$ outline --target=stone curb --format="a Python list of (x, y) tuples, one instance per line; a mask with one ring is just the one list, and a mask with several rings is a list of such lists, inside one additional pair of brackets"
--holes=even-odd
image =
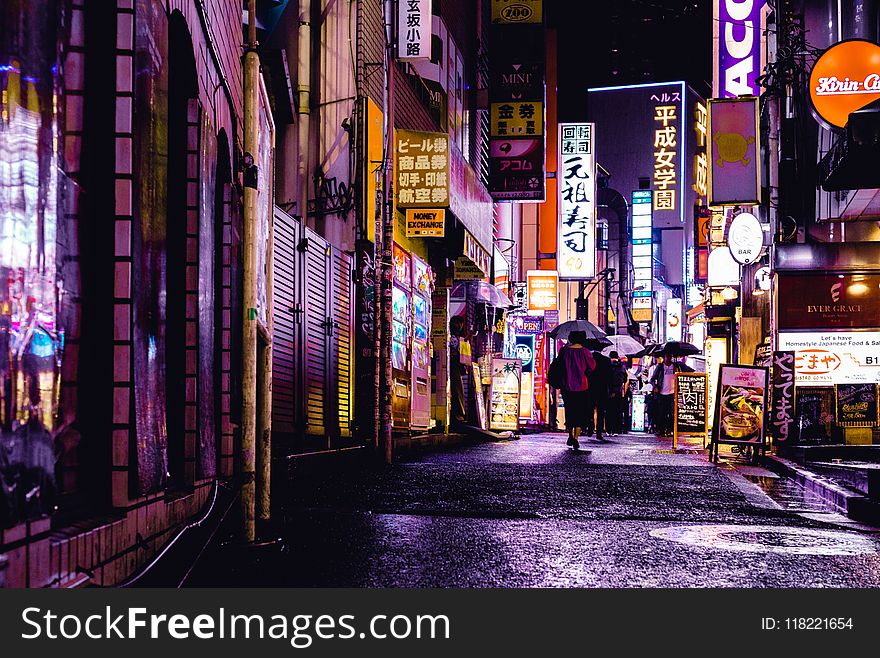
[(766, 455), (762, 458), (763, 464), (779, 474), (790, 478), (814, 494), (820, 497), (854, 520), (874, 525), (880, 525), (880, 504), (871, 500), (859, 492), (850, 489), (827, 477), (814, 473), (804, 466), (778, 456)]

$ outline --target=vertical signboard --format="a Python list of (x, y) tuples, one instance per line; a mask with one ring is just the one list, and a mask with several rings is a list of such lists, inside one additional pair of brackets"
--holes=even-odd
[(528, 270), (527, 275), (527, 288), (528, 310), (539, 312), (558, 310), (558, 272), (543, 270)]
[(676, 373), (675, 384), (675, 396), (673, 448), (677, 447), (678, 436), (703, 436), (704, 442), (708, 431), (708, 420), (707, 389), (708, 377), (706, 373), (686, 372)]
[(632, 221), (631, 242), (632, 260), (634, 275), (632, 299), (632, 313), (634, 322), (651, 322), (653, 318), (653, 256), (652, 245), (653, 239), (652, 192), (648, 190), (639, 190), (632, 193)]
[(714, 0), (713, 96), (721, 98), (733, 98), (745, 95), (760, 95), (761, 89), (757, 80), (762, 72), (762, 43), (764, 27), (765, 0)]
[(717, 461), (719, 444), (752, 444), (764, 448), (764, 421), (767, 404), (768, 382), (768, 369), (760, 367), (724, 364), (720, 366), (715, 402), (713, 431), (714, 460)]
[(710, 167), (709, 200), (710, 205), (760, 204), (760, 144), (758, 128), (759, 110), (757, 97), (709, 101), (709, 153)]
[(398, 58), (402, 60), (431, 60), (432, 15), (432, 0), (398, 0)]
[(654, 128), (653, 153), (654, 159), (652, 185), (654, 191), (653, 206), (655, 211), (676, 211), (682, 201), (677, 195), (681, 182), (679, 169), (681, 157), (679, 127), (682, 118), (680, 114), (681, 102), (671, 102), (663, 96), (652, 95)]
[(772, 358), (772, 381), (770, 427), (773, 443), (784, 443), (788, 441), (793, 430), (794, 418), (795, 364), (795, 353), (791, 351), (774, 351)]
[(449, 206), (449, 191), (450, 167), (448, 134), (439, 133), (398, 130), (395, 133), (395, 194), (398, 208), (442, 208)]
[(521, 420), (531, 421), (533, 412), (534, 384), (535, 338), (534, 334), (527, 335), (517, 334), (515, 338), (516, 357), (521, 361), (521, 380), (519, 414)]
[(495, 200), (520, 201), (543, 201), (545, 197), (545, 81), (546, 58), (541, 2), (514, 2), (503, 0), (492, 0), (493, 22), (490, 35), (489, 87), (488, 91), (490, 128), (489, 153), (489, 192)]
[(673, 341), (681, 341), (682, 337), (683, 315), (682, 300), (678, 298), (672, 298), (667, 300), (666, 305), (666, 340)]
[(559, 157), (558, 162), (558, 213), (557, 266), (561, 280), (586, 280), (595, 277), (596, 249), (596, 190), (595, 123), (565, 123), (558, 126)]
[(493, 358), (492, 363), (490, 394), (490, 405), (489, 428), (493, 430), (517, 430), (519, 423), (521, 363), (518, 359)]

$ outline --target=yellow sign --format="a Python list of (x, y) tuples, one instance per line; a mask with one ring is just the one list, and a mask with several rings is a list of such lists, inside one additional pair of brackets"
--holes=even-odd
[(676, 193), (677, 177), (676, 160), (678, 145), (677, 124), (678, 118), (676, 105), (657, 105), (654, 109), (654, 120), (660, 124), (655, 127), (654, 150), (655, 161), (653, 178), (654, 196), (654, 210), (676, 210)]
[(455, 261), (454, 278), (457, 281), (482, 281), (487, 275), (467, 257), (461, 256)]
[(450, 169), (449, 142), (447, 134), (404, 130), (397, 130), (395, 134), (395, 194), (398, 207), (405, 208), (428, 208), (449, 207)]
[(545, 311), (558, 309), (558, 271), (530, 270), (527, 273), (527, 294), (529, 311)]
[(424, 210), (422, 209), (406, 209), (406, 237), (444, 237), (445, 231), (445, 210), (441, 209)]
[(542, 4), (542, 0), (492, 0), (492, 22), (502, 24), (539, 24), (543, 22)]
[(543, 103), (531, 101), (526, 102), (513, 101), (509, 102), (491, 103), (490, 110), (490, 129), (492, 137), (530, 137), (543, 135)]

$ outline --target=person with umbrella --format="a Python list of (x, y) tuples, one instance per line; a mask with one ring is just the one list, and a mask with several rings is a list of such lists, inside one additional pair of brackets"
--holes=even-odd
[(588, 376), (596, 367), (595, 359), (587, 346), (588, 339), (584, 331), (576, 330), (568, 334), (568, 344), (561, 349), (550, 370), (561, 367), (560, 386), (565, 406), (565, 418), (568, 435), (567, 445), (578, 451), (579, 447), (578, 439), (581, 428), (586, 426), (589, 406), (589, 381)]
[(660, 351), (663, 358), (655, 367), (651, 375), (652, 395), (654, 399), (655, 419), (655, 431), (658, 436), (670, 436), (673, 432), (675, 380), (676, 374), (680, 372), (693, 372), (693, 368), (681, 362), (675, 360), (675, 356), (683, 356), (688, 353), (700, 352), (696, 347), (688, 343), (683, 343), (676, 341), (668, 341)]

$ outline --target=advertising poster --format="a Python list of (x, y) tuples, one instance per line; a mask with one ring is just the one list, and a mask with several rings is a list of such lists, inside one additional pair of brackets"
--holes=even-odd
[(492, 369), (490, 391), (490, 406), (489, 429), (494, 430), (517, 430), (519, 423), (519, 406), (521, 371), (521, 362), (517, 359), (509, 359), (495, 358), (492, 362)]
[(841, 384), (835, 386), (835, 422), (842, 427), (875, 427), (878, 423), (878, 384)]
[(645, 432), (645, 427), (646, 398), (645, 394), (637, 393), (632, 394), (631, 423), (631, 431), (636, 432)]
[(479, 365), (476, 363), (471, 363), (472, 375), (472, 381), (475, 393), (477, 416), (480, 429), (487, 430), (487, 423), (486, 406), (483, 391), (482, 378)]
[(794, 429), (795, 358), (795, 353), (791, 351), (775, 351), (772, 357), (772, 380), (771, 397), (770, 430), (774, 443), (789, 441)]
[(880, 332), (873, 331), (843, 332), (779, 332), (777, 349), (795, 352), (795, 363), (796, 383), (823, 386), (850, 383), (869, 383), (880, 382)]
[(723, 443), (752, 443), (763, 446), (764, 432), (764, 420), (767, 401), (768, 370), (762, 367), (722, 364), (719, 372), (714, 414), (715, 420), (712, 434), (717, 457), (717, 445)]

